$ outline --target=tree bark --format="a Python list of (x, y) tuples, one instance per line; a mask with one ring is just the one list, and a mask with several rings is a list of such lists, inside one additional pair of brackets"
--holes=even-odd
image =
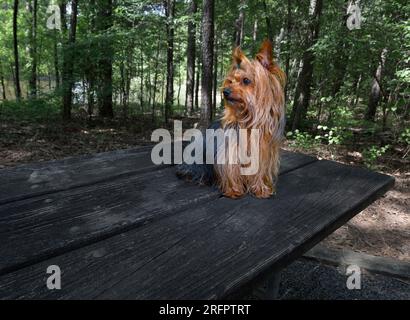
[(285, 72), (287, 81), (288, 81), (284, 89), (285, 99), (286, 103), (288, 100), (288, 88), (290, 87), (289, 83), (290, 79), (289, 73), (290, 75), (290, 60), (291, 54), (290, 50), (291, 46), (291, 37), (292, 21), (291, 0), (287, 0), (287, 18), (286, 35), (287, 41), (286, 46), (287, 52), (285, 66)]
[(302, 69), (298, 78), (295, 94), (291, 117), (292, 131), (301, 127), (302, 122), (306, 117), (311, 95), (311, 86), (313, 75), (314, 52), (312, 51), (312, 47), (316, 42), (318, 38), (320, 26), (320, 20), (323, 4), (323, 0), (310, 0), (309, 18), (310, 22), (308, 34), (306, 36), (306, 42), (307, 46), (304, 52), (302, 60), (303, 64)]
[(194, 91), (195, 73), (196, 39), (196, 24), (194, 18), (197, 11), (197, 7), (196, 0), (191, 0), (189, 11), (189, 15), (190, 19), (188, 23), (188, 36), (187, 59), (187, 77), (186, 88), (187, 92), (186, 97), (186, 114), (192, 115), (194, 108)]
[[(113, 72), (112, 68), (113, 60), (113, 49), (111, 36), (108, 36), (100, 46), (104, 52), (103, 56), (100, 60), (99, 68), (100, 72), (99, 81), (99, 88), (98, 92), (99, 96), (99, 114), (101, 117), (112, 118), (114, 117), (113, 108), (113, 95), (112, 78)], [(113, 25), (113, 19), (112, 15), (113, 11), (113, 0), (103, 0), (98, 7), (99, 9), (98, 16), (99, 14), (98, 31), (106, 33)]]
[(171, 115), (172, 117), (172, 109), (174, 97), (174, 84), (173, 86), (174, 78), (174, 22), (175, 4), (175, 0), (164, 0), (164, 4), (167, 21), (166, 20), (167, 38), (167, 81), (166, 86), (165, 109), (165, 123), (167, 123)]
[(30, 97), (35, 98), (37, 94), (37, 23), (38, 1), (34, 0), (29, 2), (29, 9), (32, 15), (32, 21), (30, 33), (30, 48), (31, 66), (31, 70), (29, 82), (29, 87)]
[(15, 95), (17, 100), (21, 100), (21, 88), (20, 84), (19, 67), (19, 61), (18, 40), (18, 21), (17, 23), (18, 16), (19, 2), (18, 0), (14, 0), (13, 17), (13, 36), (14, 58), (14, 67), (15, 89)]
[(257, 39), (258, 22), (258, 20), (259, 19), (255, 18), (253, 30), (253, 41), (256, 41)]
[(63, 119), (68, 121), (71, 117), (72, 99), (72, 91), (74, 84), (73, 72), (74, 56), (74, 47), (76, 39), (77, 22), (78, 4), (78, 0), (72, 0), (71, 5), (71, 15), (69, 36), (67, 44), (64, 50), (63, 73)]
[(235, 27), (236, 31), (235, 36), (235, 44), (237, 47), (242, 45), (244, 36), (244, 22), (245, 18), (244, 9), (245, 1), (247, 0), (241, 0), (240, 2), (239, 15), (238, 19), (235, 22)]
[(213, 80), (212, 76), (213, 68), (213, 61), (214, 29), (214, 0), (203, 0), (203, 7), (202, 30), (202, 64), (201, 97), (201, 105), (200, 128), (204, 130), (208, 127), (212, 118), (212, 88)]
[(140, 64), (140, 107), (142, 112), (144, 112), (144, 108), (143, 104), (144, 104), (143, 98), (144, 92), (144, 58), (142, 49), (142, 45), (141, 47)]
[(159, 59), (160, 49), (161, 39), (159, 38), (158, 40), (156, 56), (157, 58), (155, 64), (155, 69), (153, 90), (152, 105), (151, 107), (152, 111), (152, 121), (154, 124), (155, 118), (155, 112), (156, 100), (156, 96), (158, 77), (158, 73)]
[(378, 104), (379, 104), (381, 97), (381, 81), (385, 63), (387, 55), (387, 50), (388, 49), (384, 48), (381, 53), (378, 65), (376, 71), (374, 75), (370, 93), (369, 100), (365, 116), (366, 120), (374, 122)]
[(265, 14), (266, 15), (265, 18), (267, 32), (267, 36), (269, 40), (273, 42), (273, 35), (272, 26), (269, 15), (268, 14), (268, 9), (266, 1), (263, 1), (263, 6)]
[(59, 90), (60, 86), (60, 81), (59, 62), (58, 48), (57, 37), (57, 32), (58, 31), (54, 30), (54, 49), (53, 47), (54, 53), (54, 69), (55, 85), (55, 89), (58, 90)]
[(213, 85), (213, 98), (212, 109), (211, 118), (212, 120), (215, 116), (216, 112), (216, 107), (217, 93), (218, 89), (217, 86), (217, 82), (218, 76), (217, 78), (218, 72), (218, 41), (216, 36), (214, 39), (214, 62)]
[(200, 73), (201, 66), (201, 64), (198, 58), (197, 70), (196, 73), (195, 90), (195, 109), (198, 110), (199, 108), (199, 93), (200, 81), (200, 77), (201, 71)]
[(0, 79), (2, 91), (2, 95), (3, 101), (7, 100), (6, 93), (5, 82), (4, 78), (3, 69), (1, 63), (0, 64)]

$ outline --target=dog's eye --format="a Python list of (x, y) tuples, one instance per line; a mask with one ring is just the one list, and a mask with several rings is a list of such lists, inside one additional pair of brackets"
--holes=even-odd
[(251, 84), (251, 80), (247, 78), (244, 78), (243, 81), (244, 84), (247, 85)]

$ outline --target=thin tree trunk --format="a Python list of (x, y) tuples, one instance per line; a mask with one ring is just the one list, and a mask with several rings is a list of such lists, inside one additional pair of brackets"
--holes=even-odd
[(291, 116), (292, 130), (300, 128), (302, 122), (306, 117), (311, 94), (311, 85), (313, 77), (313, 71), (314, 53), (311, 49), (316, 42), (318, 38), (320, 26), (320, 20), (323, 4), (323, 0), (311, 0), (310, 3), (309, 16), (310, 24), (306, 39), (307, 46), (305, 49), (302, 60), (303, 64), (302, 69), (299, 76), (295, 93), (293, 108)]
[[(100, 87), (98, 91), (100, 96), (98, 100), (100, 101), (99, 110), (99, 114), (101, 117), (112, 118), (114, 117), (113, 108), (113, 91), (112, 80), (113, 72), (112, 68), (113, 62), (113, 55), (112, 38), (108, 39), (104, 39), (103, 49), (104, 47), (104, 54), (99, 65), (100, 71), (100, 81), (99, 85)], [(112, 15), (113, 11), (113, 0), (103, 0), (99, 7), (99, 31), (106, 32), (113, 26), (113, 19)]]
[(153, 91), (153, 96), (151, 108), (152, 110), (152, 121), (154, 124), (155, 119), (155, 115), (156, 97), (157, 86), (158, 74), (159, 58), (160, 48), (160, 44), (161, 42), (159, 38), (158, 40), (157, 51), (156, 56), (157, 58), (155, 64), (154, 84)]
[(267, 32), (267, 36), (270, 41), (273, 41), (273, 34), (272, 27), (270, 19), (270, 16), (268, 14), (268, 9), (266, 1), (263, 1), (263, 4), (264, 10), (266, 14), (265, 19)]
[(202, 30), (202, 64), (201, 97), (201, 107), (200, 128), (204, 130), (208, 127), (212, 118), (212, 83), (213, 61), (214, 29), (214, 0), (203, 0), (203, 7)]
[(7, 100), (6, 93), (5, 83), (4, 78), (3, 70), (1, 64), (0, 65), (0, 79), (2, 90), (2, 95), (3, 101)]
[(59, 59), (57, 41), (57, 32), (55, 28), (54, 33), (54, 67), (55, 85), (55, 89), (58, 90), (59, 90), (60, 86), (60, 80), (59, 63)]
[(73, 71), (74, 57), (74, 47), (76, 39), (77, 22), (78, 4), (77, 0), (72, 0), (71, 5), (71, 12), (70, 29), (68, 42), (66, 47), (64, 51), (63, 72), (63, 91), (64, 89), (63, 98), (63, 119), (68, 121), (71, 117), (72, 97), (72, 89), (74, 85)]
[(259, 19), (255, 18), (253, 30), (253, 41), (256, 41), (257, 39), (258, 22), (258, 20)]
[(144, 104), (143, 100), (144, 90), (144, 61), (143, 52), (141, 48), (140, 63), (140, 108), (143, 114), (144, 110)]
[(290, 77), (290, 60), (291, 54), (290, 49), (291, 39), (291, 35), (292, 21), (291, 0), (287, 0), (287, 20), (286, 35), (287, 39), (286, 48), (287, 53), (286, 56), (285, 68), (286, 78), (288, 82), (284, 90), (285, 97), (285, 101), (289, 100), (288, 99), (288, 92)]
[(194, 18), (197, 11), (197, 7), (196, 0), (191, 0), (189, 11), (189, 15), (190, 19), (188, 23), (188, 36), (187, 59), (187, 77), (186, 88), (187, 92), (186, 97), (186, 114), (192, 115), (194, 108), (194, 93), (195, 71), (195, 67), (196, 45), (196, 24)]
[(19, 2), (18, 0), (14, 0), (13, 17), (13, 36), (14, 58), (14, 66), (15, 88), (15, 95), (17, 100), (21, 100), (21, 88), (20, 84), (19, 67), (19, 62), (18, 41), (18, 25), (17, 21), (18, 17)]
[(38, 1), (34, 0), (29, 2), (29, 9), (32, 15), (32, 21), (30, 33), (30, 46), (31, 68), (31, 72), (29, 82), (29, 90), (31, 98), (35, 98), (37, 94), (37, 23)]
[(182, 76), (181, 72), (180, 68), (181, 70), (181, 65), (179, 65), (178, 76), (178, 87), (177, 100), (178, 108), (179, 108), (181, 104), (180, 103), (180, 97), (182, 82)]
[(199, 94), (200, 80), (200, 76), (201, 64), (198, 58), (198, 63), (196, 75), (195, 88), (195, 110), (198, 110), (199, 108)]
[(374, 75), (370, 93), (369, 100), (365, 117), (366, 120), (374, 122), (378, 104), (379, 104), (381, 97), (381, 82), (382, 76), (387, 55), (387, 50), (385, 47), (381, 52), (379, 61), (378, 66)]
[(285, 35), (285, 29), (281, 27), (279, 35), (276, 37), (275, 42), (275, 54), (276, 58), (279, 62), (280, 59), (281, 49), (281, 42), (282, 42)]
[(235, 22), (235, 27), (236, 31), (235, 36), (235, 45), (237, 46), (241, 46), (243, 42), (244, 34), (244, 22), (245, 18), (244, 9), (245, 1), (247, 0), (241, 0), (239, 6), (240, 4), (239, 12), (239, 16), (237, 20)]
[(212, 110), (211, 119), (214, 119), (216, 112), (217, 89), (217, 82), (218, 76), (217, 78), (218, 72), (218, 42), (217, 37), (215, 37), (214, 42), (214, 64), (213, 83), (213, 99)]
[(174, 97), (174, 87), (173, 83), (174, 79), (174, 20), (175, 0), (165, 0), (164, 3), (167, 21), (166, 23), (167, 35), (167, 82), (166, 87), (165, 110), (165, 123), (167, 123), (171, 115), (172, 117), (172, 109)]

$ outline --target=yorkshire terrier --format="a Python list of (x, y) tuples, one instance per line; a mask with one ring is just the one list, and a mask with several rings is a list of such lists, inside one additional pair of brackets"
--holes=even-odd
[[(216, 184), (226, 197), (237, 198), (249, 193), (258, 198), (269, 198), (275, 193), (280, 163), (280, 147), (284, 139), (285, 116), (284, 97), (285, 75), (273, 58), (272, 42), (265, 40), (254, 60), (249, 60), (238, 47), (233, 51), (233, 63), (223, 83), (222, 92), (224, 99), (224, 115), (220, 121), (211, 125), (212, 129), (222, 128), (226, 133), (230, 128), (238, 132), (245, 128), (249, 133), (254, 128), (258, 134), (259, 160), (257, 172), (250, 175), (241, 174), (243, 166), (240, 162), (217, 163), (212, 165), (206, 164), (201, 165), (195, 164), (191, 165), (183, 164), (178, 166), (177, 173), (179, 177), (197, 181), (203, 184)], [(251, 135), (247, 134), (247, 147), (251, 144)], [(239, 142), (229, 149), (237, 149), (241, 138)], [(218, 146), (214, 151), (215, 157), (217, 152)], [(249, 147), (246, 151), (249, 156)]]

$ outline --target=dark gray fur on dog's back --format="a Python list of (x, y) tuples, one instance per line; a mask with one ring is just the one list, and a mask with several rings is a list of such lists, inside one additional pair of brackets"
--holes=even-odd
[[(215, 175), (214, 171), (213, 164), (206, 164), (206, 139), (203, 139), (203, 157), (204, 155), (203, 164), (186, 164), (185, 162), (176, 166), (178, 171), (176, 173), (179, 178), (195, 182), (201, 184), (213, 185), (215, 182)], [(216, 121), (208, 128), (211, 129), (216, 130), (221, 128), (221, 121)], [(213, 152), (215, 158), (217, 148), (216, 143), (214, 143), (214, 148)]]

